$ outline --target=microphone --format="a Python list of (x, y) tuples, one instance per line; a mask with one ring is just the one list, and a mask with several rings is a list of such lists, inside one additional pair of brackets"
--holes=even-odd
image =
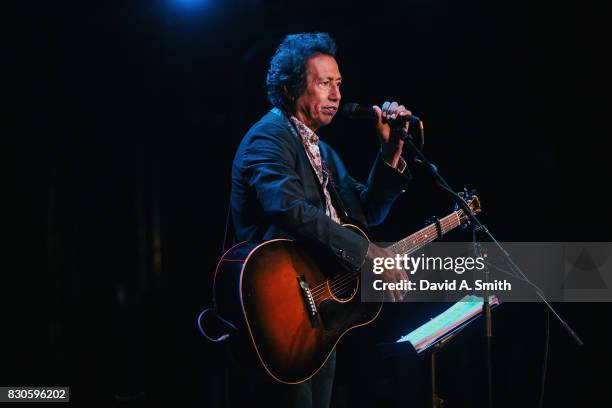
[[(372, 119), (377, 120), (376, 112), (372, 107), (361, 105), (357, 103), (348, 103), (343, 106), (342, 111), (343, 116), (349, 119), (355, 120), (364, 119)], [(423, 122), (416, 115), (407, 115), (409, 116), (399, 117), (395, 120), (399, 120), (402, 122), (409, 122), (415, 125), (410, 127), (408, 134), (402, 132), (402, 139), (412, 138), (410, 134), (411, 130), (415, 127), (417, 128), (420, 139), (420, 149), (422, 149), (424, 145), (425, 135)], [(415, 157), (414, 160), (420, 163), (421, 161)]]
[[(343, 116), (349, 119), (355, 120), (364, 119), (377, 119), (376, 113), (372, 107), (361, 105), (357, 103), (348, 103), (343, 106), (342, 111)], [(419, 125), (421, 119), (414, 115), (409, 115), (407, 116), (398, 116), (397, 120), (404, 122), (408, 122), (413, 123)]]

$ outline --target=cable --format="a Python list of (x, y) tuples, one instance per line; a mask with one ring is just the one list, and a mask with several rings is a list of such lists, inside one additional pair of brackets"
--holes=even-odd
[[(218, 343), (222, 342), (226, 340), (231, 336), (231, 332), (226, 333), (216, 338), (213, 338), (207, 335), (203, 327), (202, 321), (208, 311), (209, 312), (214, 310), (211, 308), (206, 308), (198, 315), (197, 322), (197, 326), (201, 334), (208, 340), (214, 343)], [(237, 331), (237, 327), (233, 324), (220, 316), (214, 311), (215, 316), (221, 321), (227, 325), (232, 331)]]
[[(230, 338), (231, 332), (226, 333), (216, 338), (213, 338), (207, 335), (203, 327), (203, 323), (202, 322), (206, 314), (211, 311), (217, 318), (228, 326), (232, 331), (238, 331), (235, 325), (223, 318), (216, 312), (216, 304), (214, 294), (214, 287), (213, 290), (213, 307), (204, 309), (198, 316), (196, 321), (198, 329), (203, 336), (208, 340), (214, 343), (220, 343)], [(225, 227), (221, 253), (221, 257), (225, 254), (226, 250), (230, 227), (231, 213), (231, 195), (228, 203), (225, 222)]]

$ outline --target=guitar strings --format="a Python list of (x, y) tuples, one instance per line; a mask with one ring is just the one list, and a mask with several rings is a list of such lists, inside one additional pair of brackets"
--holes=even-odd
[(343, 279), (343, 282), (336, 285), (328, 292), (324, 290), (320, 292), (314, 297), (319, 300), (327, 298), (327, 292), (331, 295), (337, 295), (343, 291), (353, 286), (356, 280), (356, 276), (352, 275)]
[[(334, 296), (337, 291), (349, 289), (358, 275), (349, 274), (334, 278), (314, 287), (312, 293), (314, 299), (320, 301), (331, 298), (330, 296)], [(430, 238), (426, 235), (431, 235), (430, 241), (420, 243), (411, 247), (410, 243), (405, 242), (399, 241), (390, 248), (401, 249), (406, 253), (409, 247), (411, 252), (419, 249), (437, 238), (437, 228), (431, 225), (417, 232), (412, 239), (412, 245), (424, 238)], [(463, 212), (460, 210), (452, 213), (440, 220), (441, 229), (442, 234), (453, 229), (461, 224), (460, 214)], [(325, 289), (329, 282), (330, 295), (328, 296)], [(457, 223), (454, 222), (454, 216), (457, 216)], [(351, 295), (355, 293), (354, 289)]]
[[(329, 289), (332, 294), (346, 289), (352, 285), (356, 279), (357, 275), (350, 274), (346, 274), (338, 277), (333, 278), (329, 280)], [(326, 294), (326, 290), (327, 282), (317, 286), (317, 289), (312, 291), (313, 298), (315, 298), (318, 300), (328, 298), (320, 296)], [(419, 249), (416, 246), (415, 249)]]
[[(332, 297), (341, 297), (341, 295), (342, 291), (346, 290), (354, 286), (355, 282), (350, 282), (350, 281), (341, 287), (333, 291), (329, 292), (329, 294), (325, 293), (320, 294), (316, 299), (318, 301), (322, 301), (328, 299)], [(357, 288), (354, 288), (351, 292), (351, 296), (355, 291), (356, 293)]]
[[(352, 277), (355, 275), (343, 275), (340, 277), (332, 278), (329, 282), (331, 291), (338, 290), (340, 284), (345, 286), (345, 281), (347, 277)], [(315, 296), (319, 296), (320, 294), (325, 292), (325, 287), (329, 281), (327, 281), (314, 287), (311, 292)], [(432, 227), (427, 227), (417, 233), (416, 239), (420, 241), (420, 238), (425, 237), (429, 234), (428, 230)], [(447, 228), (450, 221), (443, 220), (441, 223), (445, 229)], [(422, 243), (415, 246), (410, 250), (417, 250), (421, 247), (427, 243)], [(432, 240), (437, 237), (431, 232)], [(405, 247), (402, 249), (407, 249), (407, 246), (404, 245), (399, 247)], [(415, 238), (413, 236), (413, 244)]]
[[(424, 236), (428, 235), (426, 230), (428, 230), (432, 227), (430, 226), (416, 233), (416, 237), (413, 237), (412, 243), (414, 244), (415, 242), (420, 240)], [(446, 218), (440, 221), (443, 226), (443, 232), (448, 231), (449, 224), (452, 224), (452, 220), (444, 220), (449, 217), (444, 217)], [(411, 249), (409, 245), (404, 244), (397, 247), (404, 249), (416, 250), (425, 244), (421, 243), (412, 248)], [(312, 288), (311, 292), (316, 292), (326, 285), (327, 281)], [(438, 236), (431, 233), (432, 240)], [(398, 244), (403, 241), (399, 241), (399, 242), (391, 246), (392, 248)], [(332, 281), (336, 279), (338, 278), (332, 278)]]
[(336, 278), (331, 280), (332, 283), (329, 285), (330, 293), (329, 297), (326, 292), (326, 288), (319, 289), (316, 293), (313, 294), (313, 298), (317, 301), (321, 301), (330, 298), (330, 296), (338, 296), (338, 293), (343, 291), (349, 288), (354, 284), (357, 279), (358, 275), (345, 275), (340, 278)]
[[(311, 291), (314, 299), (321, 300), (325, 299), (328, 297), (321, 298), (321, 295), (326, 295), (326, 287), (329, 281), (330, 282), (329, 287), (332, 294), (340, 290), (340, 289), (344, 290), (352, 284), (356, 277), (356, 275), (348, 274), (333, 278), (314, 287)], [(451, 229), (455, 228), (459, 224), (455, 225), (451, 217), (456, 215), (459, 220), (459, 210), (448, 216), (443, 218), (440, 222), (442, 228), (442, 232), (444, 233)], [(437, 234), (429, 234), (429, 230), (434, 229), (432, 224), (429, 226), (424, 228), (415, 234), (416, 235), (412, 240), (413, 245), (416, 241), (420, 241), (422, 237), (430, 238), (426, 235), (432, 235), (433, 239), (437, 238)], [(390, 247), (400, 249), (402, 249), (404, 253), (411, 245), (405, 243), (401, 245), (402, 241), (400, 241)], [(420, 243), (409, 250), (417, 250), (427, 243)]]
[[(328, 293), (324, 292), (313, 298), (318, 302), (331, 298), (333, 296), (339, 297), (341, 292), (353, 286), (355, 282), (352, 282), (352, 280), (350, 280), (343, 285), (335, 290), (330, 291), (328, 295)], [(354, 289), (353, 292), (355, 291)]]
[[(457, 211), (440, 220), (442, 232), (443, 234), (451, 230), (460, 225), (460, 222), (455, 223), (454, 219), (455, 215), (460, 221), (460, 211)], [(408, 237), (405, 243), (403, 239), (390, 247), (402, 250), (399, 252), (405, 252), (409, 249), (410, 245)], [(430, 230), (435, 230), (435, 226), (432, 224), (416, 233), (418, 239), (412, 239), (412, 243), (426, 235), (426, 231)]]
[[(329, 286), (331, 290), (335, 290), (338, 286), (343, 285), (346, 280), (354, 277), (357, 275), (350, 274), (346, 274), (331, 279), (329, 282), (330, 282)], [(315, 291), (311, 291), (314, 297), (315, 296), (325, 292), (327, 284), (327, 282), (318, 286), (324, 286), (319, 288)]]
[[(335, 293), (343, 291), (352, 286), (358, 275), (349, 275), (342, 275), (342, 277), (334, 278), (331, 280), (330, 289), (330, 294), (335, 296)], [(321, 288), (312, 296), (316, 300), (320, 301), (328, 299), (331, 296), (327, 296), (325, 288)], [(419, 247), (415, 247), (415, 249), (419, 249)], [(420, 246), (421, 248), (424, 244)]]

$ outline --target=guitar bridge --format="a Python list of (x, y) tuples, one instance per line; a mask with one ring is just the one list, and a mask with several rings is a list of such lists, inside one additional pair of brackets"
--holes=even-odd
[(305, 279), (303, 275), (299, 275), (297, 278), (301, 293), (303, 298), (310, 323), (313, 328), (318, 326), (318, 311), (311, 291), (308, 283)]

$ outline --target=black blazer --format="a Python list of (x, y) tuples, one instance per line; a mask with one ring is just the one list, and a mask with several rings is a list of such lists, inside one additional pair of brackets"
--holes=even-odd
[[(273, 110), (252, 126), (239, 145), (232, 167), (231, 212), (237, 241), (249, 240), (254, 241), (283, 237), (297, 239), (313, 247), (328, 251), (356, 271), (361, 267), (367, 254), (368, 242), (364, 238), (333, 221), (325, 212), (324, 199), (319, 181), (311, 165), (301, 141), (292, 123), (279, 110)], [(343, 205), (334, 205), (340, 215), (346, 215), (364, 225), (378, 225), (385, 219), (393, 202), (403, 191), (410, 178), (407, 168), (403, 175), (388, 165), (378, 155), (370, 173), (367, 185), (360, 183), (350, 176), (337, 153), (326, 143), (319, 141), (322, 158), (326, 163)]]

